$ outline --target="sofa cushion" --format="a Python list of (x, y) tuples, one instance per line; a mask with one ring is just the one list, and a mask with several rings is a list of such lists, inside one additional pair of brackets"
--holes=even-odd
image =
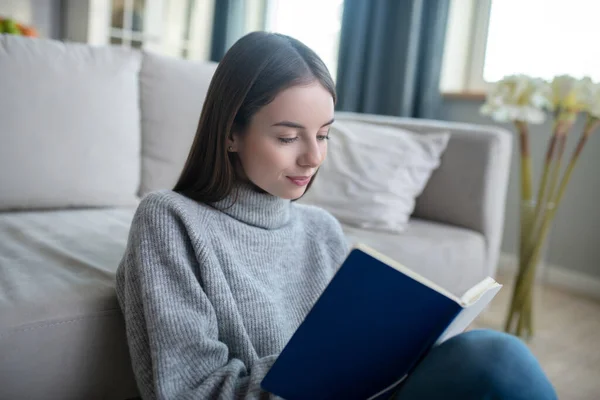
[(137, 392), (128, 352), (124, 324), (114, 289), (115, 272), (124, 250), (135, 208), (116, 208), (87, 210), (65, 210), (49, 212), (0, 212), (0, 383), (0, 399), (69, 399), (100, 398), (123, 399), (134, 397)]
[(310, 190), (300, 201), (325, 208), (343, 223), (356, 227), (395, 233), (405, 230), (409, 219), (415, 207), (415, 200), (423, 191), (432, 173), (440, 165), (440, 157), (445, 149), (450, 136), (449, 132), (425, 133), (415, 133), (399, 127), (383, 126), (360, 121), (336, 121), (331, 128), (328, 156)]
[(156, 190), (173, 188), (185, 163), (195, 135), (206, 93), (217, 64), (210, 62), (203, 62), (178, 59), (151, 53), (144, 53), (140, 77), (142, 128), (142, 172), (140, 196)]
[(458, 296), (487, 276), (485, 238), (479, 233), (463, 228), (412, 218), (405, 231), (398, 234), (391, 234), (382, 232), (360, 229), (342, 224), (343, 229), (350, 245), (354, 243), (361, 242), (366, 244), (453, 293)]
[(58, 208), (84, 206), (124, 206), (134, 204), (139, 185), (140, 165), (140, 143), (138, 77), (141, 60), (140, 54), (117, 47), (91, 47), (79, 44), (6, 35), (0, 35), (0, 185), (0, 209)]

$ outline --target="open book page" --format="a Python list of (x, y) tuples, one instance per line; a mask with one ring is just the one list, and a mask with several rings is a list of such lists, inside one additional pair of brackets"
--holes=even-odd
[(502, 287), (502, 285), (489, 278), (487, 278), (479, 284), (475, 286), (462, 297), (464, 306), (463, 310), (459, 313), (438, 339), (434, 345), (438, 345), (454, 336), (463, 332), (488, 305)]
[(487, 277), (467, 291), (462, 295), (460, 299), (464, 308), (474, 303), (484, 294), (491, 288), (499, 284), (492, 278)]

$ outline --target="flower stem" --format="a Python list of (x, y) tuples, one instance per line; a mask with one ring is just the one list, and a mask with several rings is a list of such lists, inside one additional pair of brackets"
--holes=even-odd
[(557, 120), (554, 125), (552, 137), (551, 137), (549, 142), (545, 160), (545, 165), (540, 185), (537, 196), (537, 204), (536, 208), (535, 215), (538, 215), (542, 203), (544, 198), (548, 181), (548, 177), (551, 164), (553, 159), (556, 146), (557, 140), (559, 133), (562, 129), (562, 121)]
[[(530, 243), (531, 250), (527, 251), (528, 257), (522, 261), (523, 269), (523, 273), (515, 287), (514, 301), (511, 310), (519, 310), (519, 317), (520, 327), (516, 328), (518, 336), (531, 337), (533, 334), (533, 317), (532, 313), (533, 295), (533, 287), (535, 280), (535, 273), (536, 267), (540, 259), (542, 249), (555, 216), (558, 208), (562, 201), (566, 188), (576, 164), (589, 137), (600, 124), (600, 119), (589, 117), (582, 134), (582, 135), (560, 184), (557, 193), (549, 199), (549, 204), (544, 205), (542, 209), (546, 210), (543, 217), (541, 226), (539, 232), (533, 232)], [(556, 182), (552, 183), (555, 187)]]
[[(532, 310), (532, 298), (533, 286), (535, 282), (537, 261), (540, 246), (544, 241), (547, 234), (544, 230), (544, 222), (548, 216), (545, 212), (546, 208), (546, 197), (551, 198), (552, 193), (555, 189), (560, 169), (560, 161), (564, 148), (567, 134), (571, 125), (569, 121), (558, 117), (553, 127), (553, 133), (548, 146), (542, 180), (540, 185), (536, 204), (534, 210), (530, 192), (524, 192), (523, 175), (522, 171), (522, 194), (521, 225), (521, 230), (519, 252), (519, 269), (516, 279), (508, 317), (505, 326), (505, 330), (509, 331), (513, 318), (517, 317), (517, 335), (531, 337), (533, 333)], [(556, 157), (557, 165), (553, 166)], [(525, 195), (530, 194), (528, 199)]]
[[(536, 269), (550, 229), (558, 208), (564, 196), (567, 186), (577, 162), (588, 139), (595, 129), (600, 126), (600, 119), (588, 117), (584, 130), (563, 177), (559, 180), (560, 168), (565, 148), (568, 131), (572, 125), (571, 121), (563, 121), (556, 124), (546, 157), (546, 163), (537, 201), (535, 212), (531, 211), (532, 207), (531, 198), (527, 198), (527, 179), (526, 170), (530, 173), (531, 169), (524, 165), (530, 164), (529, 153), (522, 150), (522, 167), (521, 176), (522, 182), (521, 237), (519, 252), (519, 270), (514, 289), (508, 316), (505, 325), (505, 330), (527, 339), (532, 337), (534, 332), (533, 307), (533, 300)], [(554, 160), (558, 164), (551, 169)], [(524, 139), (522, 134), (521, 138), (522, 144)], [(535, 228), (538, 222), (539, 230)]]
[(579, 159), (585, 145), (590, 136), (600, 125), (600, 120), (594, 117), (588, 116), (585, 127), (575, 150), (574, 151), (570, 161), (560, 184), (555, 200), (556, 205), (560, 204), (564, 195), (565, 191), (574, 169)]
[[(531, 157), (529, 147), (529, 138), (528, 127), (526, 123), (522, 121), (515, 121), (515, 125), (519, 136), (521, 159), (521, 198), (522, 200), (520, 214), (521, 212), (521, 223), (519, 243), (519, 253), (522, 254), (529, 234), (529, 224), (525, 222), (531, 220), (531, 208), (530, 203), (532, 199), (532, 178)], [(514, 290), (509, 309), (509, 313), (505, 323), (505, 331), (510, 331), (515, 314), (514, 304), (515, 300), (515, 292)], [(516, 282), (519, 282), (524, 270), (521, 263), (517, 275)], [(518, 332), (521, 328), (520, 323), (517, 327)]]
[(515, 299), (514, 310), (519, 310), (519, 320), (521, 323), (521, 330), (518, 329), (517, 335), (528, 340), (533, 336), (534, 329), (533, 328), (532, 309), (536, 267), (539, 261), (542, 249), (557, 208), (551, 208), (545, 215), (541, 228), (540, 235), (536, 238), (534, 247), (531, 253), (531, 257), (526, 262), (525, 271), (518, 286), (515, 289)]
[[(547, 152), (545, 165), (542, 179), (538, 193), (536, 207), (530, 232), (528, 232), (528, 237), (529, 241), (533, 240), (541, 227), (543, 215), (543, 211), (546, 206), (547, 199), (551, 199), (559, 175), (562, 155), (565, 147), (567, 135), (572, 124), (570, 119), (561, 117), (565, 115), (559, 111), (557, 114), (557, 118)], [(532, 254), (526, 254), (525, 257), (530, 257)], [(550, 188), (547, 187), (550, 183)]]
[(527, 123), (520, 121), (514, 121), (519, 134), (520, 141), (521, 163), (521, 196), (523, 200), (530, 201), (532, 198), (532, 177), (531, 156), (529, 148), (529, 135)]

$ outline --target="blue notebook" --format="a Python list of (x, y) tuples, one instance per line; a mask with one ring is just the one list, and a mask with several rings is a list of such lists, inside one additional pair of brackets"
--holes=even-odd
[(359, 243), (353, 247), (342, 265), (289, 341), (261, 383), (262, 389), (289, 400), (350, 399), (388, 399), (432, 347), (465, 330), (502, 287), (491, 278), (484, 279), (459, 298), (407, 268), (366, 246)]

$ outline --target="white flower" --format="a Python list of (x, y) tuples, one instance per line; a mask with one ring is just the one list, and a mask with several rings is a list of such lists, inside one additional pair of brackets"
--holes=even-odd
[(588, 103), (587, 110), (591, 116), (596, 118), (600, 118), (600, 83), (596, 83), (592, 85), (592, 91), (591, 89), (592, 94), (590, 97), (590, 102)]
[(596, 118), (600, 118), (600, 83), (596, 83), (592, 82), (590, 78), (584, 78), (581, 83), (580, 94), (581, 100), (583, 104), (581, 111), (589, 113), (592, 116)]
[(519, 121), (528, 122), (536, 124), (542, 123), (546, 117), (545, 109), (552, 107), (551, 99), (552, 91), (550, 85), (544, 80), (523, 75), (512, 75), (504, 78), (495, 84), (491, 91), (488, 94), (486, 102), (480, 109), (481, 113), (489, 116), (493, 119), (500, 122)]
[(582, 79), (577, 79), (568, 75), (561, 75), (554, 77), (551, 83), (552, 93), (552, 109), (559, 109), (567, 112), (574, 113), (585, 110), (590, 101), (590, 98), (593, 84), (590, 78), (586, 77)]

